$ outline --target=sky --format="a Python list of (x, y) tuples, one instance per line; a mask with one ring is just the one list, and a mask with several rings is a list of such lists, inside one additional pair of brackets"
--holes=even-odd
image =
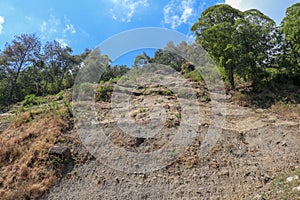
[(225, 3), (241, 10), (245, 10), (255, 8), (260, 10), (273, 19), (279, 24), (285, 14), (285, 9), (300, 0), (87, 0), (83, 1), (65, 0), (0, 0), (0, 50), (3, 50), (7, 42), (11, 42), (14, 36), (26, 33), (36, 33), (42, 42), (57, 40), (60, 44), (70, 46), (75, 54), (82, 53), (86, 48), (93, 49), (100, 43), (112, 36), (121, 32), (135, 28), (152, 27), (161, 27), (175, 30), (189, 37), (193, 37), (190, 28), (197, 20), (202, 12), (208, 7), (216, 4)]

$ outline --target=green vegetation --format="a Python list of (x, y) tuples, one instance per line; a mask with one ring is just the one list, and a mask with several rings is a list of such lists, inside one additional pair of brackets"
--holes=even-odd
[(173, 94), (172, 90), (168, 89), (165, 90), (161, 93), (166, 96), (169, 96)]
[[(270, 187), (267, 192), (265, 192), (259, 196), (261, 197), (256, 199), (263, 200), (282, 199), (287, 199), (285, 200), (292, 199), (298, 199), (296, 198), (300, 196), (300, 191), (297, 190), (293, 188), (298, 187), (300, 182), (299, 179), (300, 173), (300, 169), (298, 169), (294, 171), (295, 172), (281, 174), (280, 176), (272, 181)], [(288, 181), (287, 180), (288, 177), (298, 177), (296, 180)]]
[(95, 96), (96, 101), (109, 101), (114, 88), (113, 85), (108, 82), (107, 83), (101, 84), (96, 90), (96, 98)]
[[(89, 70), (96, 74), (100, 73), (101, 80), (106, 81), (124, 74), (129, 70), (126, 66), (110, 66), (110, 60), (105, 55), (101, 55), (99, 48), (92, 51), (88, 50), (79, 55), (72, 55), (72, 49), (69, 47), (64, 47), (56, 41), (46, 42), (43, 46), (38, 37), (34, 34), (23, 34), (19, 36), (16, 36), (11, 43), (7, 43), (5, 49), (0, 52), (0, 110), (7, 110), (7, 107), (26, 98), (25, 99), (24, 104), (35, 104), (37, 99), (36, 97), (49, 95), (58, 93), (62, 90), (72, 87), (78, 72), (79, 72), (80, 66), (85, 65), (87, 70)], [(80, 80), (83, 82), (97, 82), (100, 80)]]
[(198, 82), (203, 81), (203, 77), (202, 77), (200, 72), (198, 71), (200, 70), (193, 70), (193, 71), (185, 73), (184, 76), (186, 78), (193, 81)]
[[(206, 52), (202, 50), (195, 52), (196, 46), (200, 44), (205, 49), (216, 64), (228, 90), (236, 90), (241, 84), (251, 86), (251, 91), (246, 95), (261, 94), (268, 88), (277, 95), (276, 88), (283, 83), (300, 86), (300, 40), (299, 11), (300, 3), (296, 3), (287, 9), (286, 14), (279, 27), (276, 27), (275, 22), (258, 10), (248, 10), (243, 12), (224, 4), (216, 5), (209, 8), (202, 13), (198, 21), (190, 28), (197, 36), (194, 44), (181, 43), (177, 45), (171, 42), (167, 43), (164, 49), (158, 49), (152, 58), (144, 52), (136, 57), (129, 77), (124, 75), (130, 69), (124, 65), (110, 66), (111, 60), (105, 55), (101, 55), (101, 50), (96, 48), (92, 51), (87, 49), (81, 55), (72, 55), (71, 47), (64, 47), (55, 41), (42, 44), (36, 34), (25, 34), (15, 37), (12, 42), (7, 44), (4, 50), (0, 52), (0, 109), (5, 110), (14, 103), (24, 100), (24, 104), (37, 104), (41, 103), (37, 97), (55, 94), (74, 85), (75, 79), (79, 71), (83, 74), (79, 91), (86, 93), (91, 89), (87, 84), (97, 84), (101, 81), (101, 85), (97, 90), (96, 100), (107, 99), (112, 88), (104, 83), (112, 84), (119, 80), (126, 81), (136, 81), (141, 75), (136, 69), (143, 69), (144, 64), (151, 64), (144, 68), (148, 72), (159, 70), (159, 64), (170, 66), (177, 71), (181, 71), (184, 77), (193, 81), (217, 81), (219, 77), (205, 77), (216, 73), (208, 73), (214, 68), (204, 61), (196, 66), (186, 58), (180, 55), (184, 52), (189, 52), (191, 58), (208, 56)], [(96, 80), (90, 80), (92, 76)]]
[(139, 112), (142, 113), (146, 112), (146, 109), (145, 108), (141, 108), (140, 107)]
[[(274, 81), (275, 83), (279, 79), (283, 81), (292, 80), (294, 84), (299, 84), (300, 55), (299, 40), (300, 31), (299, 20), (300, 22), (299, 12), (300, 2), (287, 9), (286, 16), (283, 20), (279, 28), (277, 28), (274, 21), (259, 11), (257, 10), (250, 10), (242, 12), (225, 4), (216, 5), (209, 8), (201, 14), (199, 21), (194, 24), (191, 30), (197, 35), (197, 40), (208, 52), (220, 69), (224, 70), (224, 79), (230, 83), (231, 90), (236, 88), (236, 77), (242, 78), (245, 82), (250, 81), (254, 92), (255, 92)], [(274, 75), (279, 78), (273, 79)]]

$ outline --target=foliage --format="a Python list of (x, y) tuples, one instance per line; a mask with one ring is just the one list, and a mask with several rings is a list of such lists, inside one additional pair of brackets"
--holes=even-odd
[[(137, 71), (141, 69), (148, 72), (156, 72), (163, 65), (167, 65), (179, 72), (192, 81), (208, 81), (212, 83), (220, 79), (215, 74), (221, 75), (227, 88), (235, 89), (238, 84), (251, 85), (252, 92), (258, 92), (267, 85), (276, 90), (274, 82), (300, 84), (299, 78), (300, 74), (300, 3), (296, 3), (286, 10), (286, 14), (279, 27), (275, 27), (275, 22), (261, 12), (253, 9), (242, 12), (225, 4), (221, 4), (210, 7), (203, 12), (198, 21), (190, 28), (196, 35), (196, 42), (192, 44), (182, 42), (176, 45), (172, 42), (168, 42), (164, 48), (156, 50), (152, 58), (146, 52), (136, 56), (133, 66), (130, 71), (130, 80), (128, 76), (129, 68), (125, 65), (118, 65), (112, 66), (110, 58), (106, 55), (101, 55), (101, 50), (97, 48), (93, 50), (86, 49), (82, 54), (73, 55), (70, 47), (61, 45), (57, 40), (42, 44), (36, 34), (24, 34), (17, 36), (0, 51), (0, 111), (6, 110), (10, 105), (23, 100), (24, 105), (35, 104), (39, 98), (58, 93), (63, 90), (73, 87), (76, 78), (79, 72), (81, 79), (77, 82), (95, 84), (101, 83), (96, 92), (96, 98), (107, 100), (111, 92), (113, 83), (119, 80), (137, 81), (143, 75)], [(82, 90), (85, 94), (89, 89), (88, 84), (83, 84), (73, 90)], [(218, 67), (217, 74), (213, 63), (208, 61), (209, 55)]]
[(106, 83), (104, 84), (99, 86), (96, 90), (96, 95), (95, 97), (96, 101), (109, 101), (111, 96), (111, 94), (113, 91), (113, 85), (108, 83)]
[(264, 71), (265, 68), (271, 65), (273, 49), (275, 48), (275, 22), (256, 9), (250, 10), (243, 12), (224, 4), (210, 7), (205, 11), (202, 14), (198, 22), (194, 24), (191, 30), (195, 32), (197, 36), (197, 41), (207, 50), (219, 67), (225, 69), (226, 78), (230, 83), (232, 89), (235, 89), (235, 73), (247, 80), (252, 81), (254, 89), (258, 82), (263, 79)]
[(194, 70), (190, 72), (184, 74), (184, 77), (193, 81), (199, 82), (204, 80), (203, 79), (203, 78), (198, 70)]
[(236, 20), (242, 18), (242, 12), (227, 5), (219, 5), (213, 6), (204, 11), (199, 19), (199, 21), (194, 24), (191, 30), (196, 33), (197, 41), (207, 50), (214, 60), (219, 66), (224, 68), (229, 81), (232, 88), (235, 88), (234, 76), (234, 72), (238, 66), (238, 61), (236, 57), (238, 54), (238, 50), (232, 38), (232, 33), (233, 35), (235, 29), (234, 25)]
[(63, 46), (58, 41), (46, 42), (43, 46), (36, 34), (24, 34), (16, 37), (11, 43), (7, 43), (4, 51), (0, 52), (0, 109), (5, 110), (9, 105), (17, 102), (23, 100), (26, 95), (45, 96), (58, 93), (62, 90), (72, 87), (79, 71), (83, 66), (91, 72), (85, 77), (95, 77), (95, 82), (99, 82), (99, 78), (95, 76), (99, 72), (103, 73), (100, 80), (107, 81), (113, 78), (119, 77), (126, 73), (129, 69), (124, 65), (109, 66), (110, 60), (107, 56), (100, 54), (100, 50), (98, 49), (91, 51), (87, 49), (81, 55), (72, 55), (72, 48)]
[(280, 29), (283, 35), (283, 48), (282, 50), (284, 54), (282, 54), (282, 56), (280, 60), (281, 61), (281, 65), (284, 65), (288, 70), (288, 75), (291, 77), (297, 77), (297, 75), (299, 79), (300, 71), (300, 3), (296, 3), (288, 8), (286, 11), (286, 15), (281, 23)]

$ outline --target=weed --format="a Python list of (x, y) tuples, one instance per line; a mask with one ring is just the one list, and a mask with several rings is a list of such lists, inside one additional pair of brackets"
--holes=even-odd
[(268, 200), (269, 199), (267, 194), (265, 193), (264, 192), (261, 196), (262, 199), (264, 200)]
[(105, 85), (100, 85), (96, 90), (96, 92), (95, 97), (96, 101), (109, 101), (112, 93), (113, 91), (113, 86), (110, 84), (103, 84)]
[(163, 99), (160, 99), (156, 101), (161, 104), (162, 103), (164, 102)]
[(167, 96), (171, 96), (173, 94), (172, 90), (168, 89), (166, 91), (165, 89), (162, 93), (162, 95)]
[(141, 108), (140, 107), (139, 112), (142, 113), (146, 112), (146, 109), (145, 108)]
[(193, 70), (195, 71), (188, 72), (184, 74), (184, 77), (192, 81), (196, 81), (194, 82), (199, 81), (197, 82), (203, 81), (203, 77), (201, 75), (198, 70)]

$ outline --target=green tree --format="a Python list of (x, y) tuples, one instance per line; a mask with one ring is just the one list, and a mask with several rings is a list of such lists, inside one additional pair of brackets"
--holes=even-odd
[(85, 82), (92, 83), (97, 83), (105, 77), (103, 77), (104, 73), (108, 71), (109, 70), (111, 61), (107, 55), (101, 55), (101, 52), (99, 48), (96, 48), (89, 53), (81, 64), (79, 73), (77, 77), (77, 81), (81, 83)]
[(27, 67), (31, 65), (36, 62), (39, 58), (40, 54), (41, 44), (39, 40), (35, 34), (23, 34), (15, 37), (11, 44), (6, 44), (4, 51), (2, 53), (2, 58), (7, 65), (7, 73), (10, 85), (9, 86), (9, 95), (8, 102), (9, 104), (15, 102), (15, 96), (15, 92), (17, 89), (17, 84), (20, 73)]
[(56, 93), (63, 89), (64, 89), (63, 84), (64, 78), (71, 72), (72, 68), (75, 64), (75, 58), (71, 55), (72, 51), (73, 50), (69, 47), (63, 47), (59, 42), (55, 41), (51, 42), (47, 42), (44, 47), (44, 64), (45, 62), (47, 68), (46, 70), (48, 74), (47, 73), (46, 80), (46, 85), (50, 84), (51, 86), (50, 87), (51, 93)]
[(209, 8), (203, 12), (197, 23), (195, 23), (191, 30), (195, 32), (197, 37), (197, 41), (206, 49), (219, 67), (224, 68), (225, 72), (225, 77), (233, 90), (235, 87), (235, 76), (239, 75), (239, 76), (251, 81), (254, 90), (256, 89), (259, 81), (264, 79), (266, 73), (265, 68), (270, 66), (274, 60), (275, 48), (277, 44), (275, 39), (276, 33), (276, 27), (274, 21), (259, 11), (254, 9), (242, 12), (227, 5), (217, 5)]
[(136, 67), (140, 66), (140, 67), (146, 64), (154, 62), (153, 61), (151, 57), (150, 59), (150, 55), (149, 57), (146, 52), (144, 52), (141, 54), (136, 56), (135, 60), (134, 61), (134, 66)]
[(286, 12), (286, 16), (284, 18), (281, 23), (280, 28), (283, 34), (284, 40), (284, 56), (282, 59), (282, 65), (286, 65), (285, 66), (288, 70), (289, 76), (295, 76), (300, 75), (300, 3), (297, 3), (287, 8)]
[(181, 66), (186, 62), (184, 57), (187, 56), (182, 54), (187, 53), (183, 51), (186, 51), (188, 44), (183, 42), (176, 46), (173, 42), (168, 42), (164, 48), (165, 49), (159, 49), (155, 52), (153, 60), (154, 63), (156, 63), (170, 66), (171, 67), (177, 71), (181, 71)]
[(236, 88), (235, 87), (234, 73), (238, 65), (238, 61), (236, 57), (238, 54), (238, 50), (234, 41), (233, 42), (232, 34), (235, 30), (235, 24), (236, 20), (242, 18), (243, 16), (242, 12), (227, 5), (223, 4), (210, 7), (202, 13), (198, 21), (192, 26), (191, 30), (196, 34), (197, 40), (203, 47), (210, 54), (213, 59), (219, 66), (224, 68), (226, 73), (226, 78), (229, 82), (232, 89)]
[(259, 11), (254, 9), (243, 12), (243, 18), (237, 19), (235, 23), (233, 35), (234, 46), (236, 47), (238, 54), (238, 62), (239, 68), (238, 73), (242, 76), (247, 78), (252, 81), (252, 84), (254, 91), (257, 87), (259, 81), (264, 79), (265, 69), (271, 66), (274, 53), (273, 49), (275, 48), (276, 43), (274, 43), (275, 32), (276, 30), (275, 22), (271, 19)]
[(8, 66), (0, 52), (0, 108), (1, 110), (3, 106), (4, 107), (8, 106), (8, 102), (9, 94), (7, 90), (8, 87), (9, 89), (8, 71), (7, 73), (8, 67)]

